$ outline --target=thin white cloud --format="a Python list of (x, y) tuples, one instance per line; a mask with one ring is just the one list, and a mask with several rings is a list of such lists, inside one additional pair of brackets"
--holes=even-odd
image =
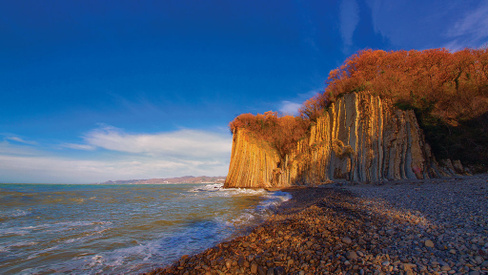
[(357, 25), (359, 21), (359, 9), (358, 5), (355, 0), (342, 0), (340, 6), (340, 29), (343, 42), (344, 46), (343, 51), (347, 52), (353, 43), (352, 38)]
[(40, 153), (41, 152), (32, 146), (26, 146), (26, 144), (12, 144), (7, 141), (3, 141), (1, 142), (0, 143), (0, 155), (4, 154), (11, 155), (36, 155)]
[(20, 143), (31, 145), (36, 145), (37, 143), (38, 142), (31, 141), (27, 141), (19, 137), (15, 136), (9, 136), (4, 138), (6, 139), (4, 140), (8, 140)]
[[(12, 144), (6, 141), (0, 142), (0, 182), (77, 183), (104, 182), (108, 180), (154, 178), (192, 175), (196, 176), (201, 175), (218, 176), (227, 174), (230, 157), (232, 138), (229, 133), (221, 134), (212, 132), (192, 130), (181, 130), (169, 133), (147, 134), (129, 134), (120, 129), (112, 127), (105, 127), (88, 132), (84, 138), (85, 143), (76, 144), (72, 143), (66, 143), (54, 148), (60, 149), (67, 148), (87, 151), (82, 154), (72, 153), (68, 156), (60, 156), (59, 152), (65, 155), (66, 151), (54, 151), (24, 144)], [(106, 150), (96, 150), (102, 148)]]
[(96, 149), (96, 147), (92, 145), (83, 144), (65, 143), (66, 144), (62, 144), (61, 147), (66, 148), (68, 148), (78, 150), (92, 151)]
[(371, 16), (373, 25), (375, 32), (381, 35), (394, 46), (406, 49), (418, 49), (437, 48), (444, 47), (452, 50), (456, 50), (468, 47), (477, 48), (487, 42), (488, 38), (488, 1), (444, 1), (440, 0), (430, 1), (416, 1), (398, 0), (394, 1), (380, 0), (365, 0), (371, 10)]
[(304, 93), (299, 93), (296, 98), (294, 98), (290, 100), (284, 100), (280, 102), (277, 102), (275, 106), (279, 111), (281, 113), (287, 115), (298, 115), (299, 113), (299, 109), (305, 101), (311, 98), (324, 91), (323, 87), (319, 88), (312, 89)]
[(463, 17), (454, 23), (451, 28), (449, 28), (445, 35), (453, 40), (447, 44), (447, 47), (453, 50), (459, 50), (469, 45), (478, 47), (488, 42), (488, 2), (482, 1), (478, 7), (468, 10), (464, 13)]
[(282, 101), (281, 104), (281, 106), (279, 110), (282, 114), (289, 115), (297, 115), (298, 113), (298, 111), (301, 106), (301, 104), (299, 103), (288, 101)]
[(35, 156), (16, 156), (0, 155), (0, 182), (31, 183), (90, 183), (103, 182), (108, 180), (127, 179), (134, 179), (168, 177), (188, 175), (224, 175), (227, 173), (228, 165), (227, 161), (217, 160), (199, 161), (169, 160), (139, 157), (133, 158), (127, 157), (105, 160), (82, 160), (70, 158)]
[(231, 135), (222, 135), (210, 132), (185, 129), (173, 132), (153, 134), (129, 134), (119, 129), (112, 127), (105, 127), (103, 128), (94, 130), (85, 135), (84, 139), (87, 146), (93, 146), (109, 150), (129, 153), (153, 155), (166, 156), (174, 156), (191, 158), (202, 157), (209, 157), (217, 155), (227, 154), (231, 150), (232, 140)]

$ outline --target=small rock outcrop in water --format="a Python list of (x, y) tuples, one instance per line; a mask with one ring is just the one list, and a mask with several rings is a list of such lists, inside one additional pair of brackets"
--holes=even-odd
[(362, 182), (405, 179), (421, 179), (448, 175), (446, 170), (439, 169), (429, 145), (425, 141), (422, 131), (412, 110), (405, 111), (397, 109), (390, 102), (369, 94), (349, 93), (340, 98), (330, 106), (325, 115), (318, 118), (316, 122), (311, 128), (308, 137), (298, 142), (296, 148), (282, 159), (276, 150), (265, 142), (257, 139), (245, 129), (235, 129), (229, 172), (224, 187), (246, 187), (251, 188), (284, 187), (296, 185), (304, 185), (338, 179)]

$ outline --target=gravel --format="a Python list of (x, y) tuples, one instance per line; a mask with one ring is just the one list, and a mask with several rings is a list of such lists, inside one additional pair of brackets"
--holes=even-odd
[(394, 241), (384, 248), (386, 253), (399, 256), (419, 266), (425, 266), (428, 273), (440, 272), (451, 274), (475, 272), (482, 274), (488, 274), (488, 270), (483, 264), (488, 258), (488, 174), (483, 174), (466, 177), (461, 177), (427, 180), (429, 181), (399, 182), (371, 185), (357, 184), (346, 184), (343, 188), (358, 196), (361, 202), (358, 206), (362, 209), (374, 215), (383, 215), (387, 221), (382, 231), (393, 232)]
[(255, 226), (249, 234), (221, 244), (196, 255), (183, 257), (172, 265), (153, 271), (148, 274), (359, 274), (488, 274), (488, 174), (466, 177), (404, 182), (390, 182), (379, 184), (368, 184), (334, 183), (318, 187), (300, 188), (287, 190), (294, 197), (280, 206), (275, 214), (264, 223)]

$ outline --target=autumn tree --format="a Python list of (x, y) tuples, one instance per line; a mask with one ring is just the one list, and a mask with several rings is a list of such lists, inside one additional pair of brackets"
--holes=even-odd
[(310, 125), (310, 121), (301, 117), (289, 116), (281, 116), (276, 112), (269, 111), (262, 114), (253, 115), (251, 114), (243, 114), (238, 116), (229, 124), (231, 131), (235, 131), (239, 129), (245, 129), (254, 135), (259, 139), (268, 142), (272, 147), (276, 149), (282, 158), (297, 146), (297, 142), (306, 136)]
[[(484, 129), (486, 124), (480, 123), (473, 127), (472, 121), (478, 120), (486, 115), (488, 111), (488, 54), (487, 49), (466, 49), (455, 52), (451, 52), (445, 49), (431, 49), (420, 51), (415, 50), (405, 51), (392, 51), (372, 50), (368, 49), (358, 52), (350, 57), (338, 68), (331, 71), (326, 82), (327, 86), (324, 92), (305, 102), (300, 111), (302, 117), (315, 121), (339, 95), (352, 92), (365, 92), (375, 94), (393, 101), (399, 108), (412, 109), (416, 112), (419, 122), (424, 129), (428, 140), (434, 148), (435, 153), (441, 157), (459, 158), (471, 163), (480, 162), (488, 163), (488, 157), (487, 146), (488, 128)], [(466, 140), (472, 145), (467, 147)]]

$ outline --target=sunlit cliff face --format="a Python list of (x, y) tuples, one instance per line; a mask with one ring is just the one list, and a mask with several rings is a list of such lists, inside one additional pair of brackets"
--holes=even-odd
[(420, 129), (413, 111), (405, 111), (395, 108), (392, 103), (368, 94), (351, 93), (345, 95), (332, 104), (326, 113), (311, 126), (310, 131), (306, 137), (295, 143), (295, 148), (282, 158), (278, 151), (266, 141), (257, 138), (244, 129), (237, 128), (234, 132), (233, 146), (230, 166), (225, 187), (250, 187), (254, 188), (281, 187), (296, 185), (312, 185), (331, 180), (346, 180), (364, 182), (399, 179), (419, 179), (439, 176), (446, 174), (438, 166)]

